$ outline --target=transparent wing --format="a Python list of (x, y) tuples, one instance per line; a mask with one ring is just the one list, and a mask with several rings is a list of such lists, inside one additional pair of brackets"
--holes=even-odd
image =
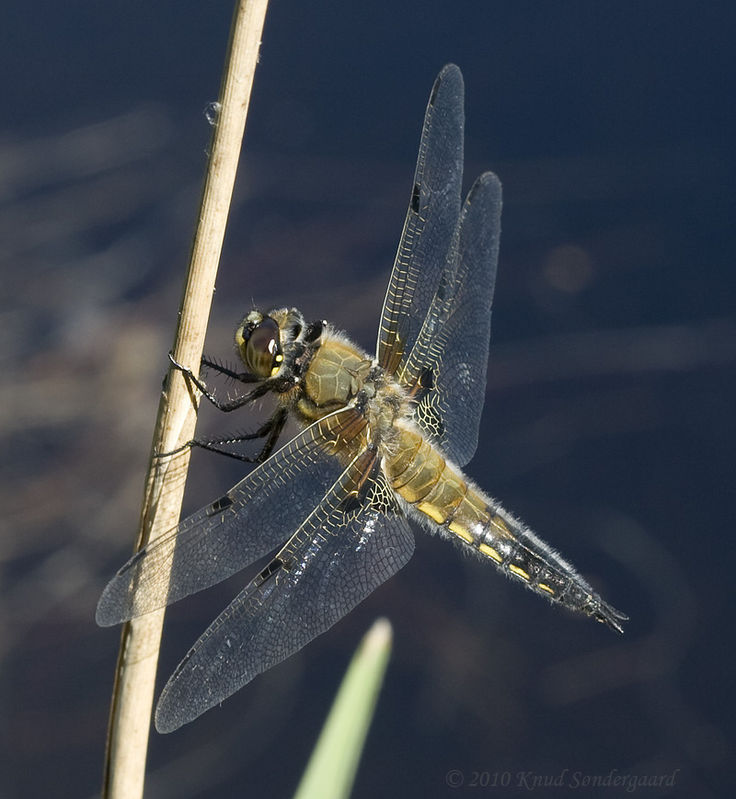
[(363, 417), (353, 409), (344, 409), (320, 420), (303, 431), (219, 499), (190, 516), (171, 534), (152, 542), (128, 561), (106, 587), (99, 601), (96, 615), (97, 623), (103, 626), (113, 625), (159, 608), (217, 583), (249, 565), (284, 542), (309, 514), (362, 445)]
[(442, 271), (440, 281), (412, 350), (397, 372), (397, 378), (416, 396), (415, 419), (425, 434), (459, 465), (467, 463), (476, 450), (481, 413), (484, 404), (493, 297), (500, 237), (501, 185), (495, 174), (485, 173), (476, 180), (467, 197), (458, 221), (451, 253)]
[(411, 198), (383, 307), (377, 345), (377, 358), (380, 365), (393, 374), (412, 349), (437, 287), (450, 249), (460, 210), (463, 161), (464, 89), (461, 71), (453, 64), (443, 68), (434, 84), (425, 115)]
[(368, 449), (350, 464), (313, 512), (268, 567), (250, 583), (205, 632), (183, 660), (163, 690), (156, 712), (156, 727), (161, 732), (169, 732), (189, 722), (245, 685), (255, 676), (288, 657), (337, 622), (410, 559), (414, 545), (412, 533), (391, 489), (386, 483), (374, 453)]

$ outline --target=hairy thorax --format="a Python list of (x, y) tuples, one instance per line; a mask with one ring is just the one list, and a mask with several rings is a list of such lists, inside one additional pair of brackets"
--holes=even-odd
[(341, 334), (328, 327), (323, 336), (321, 344), (314, 353), (304, 376), (295, 409), (304, 423), (310, 423), (328, 414), (352, 404), (360, 410), (367, 422), (366, 443), (378, 446), (387, 454), (393, 452), (398, 444), (395, 423), (402, 420), (410, 426), (411, 407), (408, 396), (402, 387), (380, 367), (376, 364), (375, 360)]

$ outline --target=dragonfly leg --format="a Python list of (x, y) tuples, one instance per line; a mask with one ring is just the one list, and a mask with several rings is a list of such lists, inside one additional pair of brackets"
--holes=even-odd
[(249, 383), (260, 382), (261, 378), (249, 372), (236, 372), (218, 361), (203, 355), (201, 362), (201, 366), (216, 372), (238, 382), (245, 383)]
[[(231, 412), (269, 393), (274, 387), (270, 381), (266, 380), (252, 390), (238, 397), (224, 401), (218, 399), (190, 369), (177, 362), (169, 352), (169, 359), (173, 367), (182, 372), (186, 379), (192, 382), (205, 398), (219, 410), (223, 412)], [(249, 382), (245, 373), (237, 373), (211, 361), (203, 359), (203, 363), (210, 368), (214, 368), (221, 373), (243, 382)]]
[[(243, 462), (252, 463), (261, 463), (268, 459), (272, 453), (288, 417), (288, 409), (280, 406), (269, 419), (254, 432), (234, 435), (218, 439), (193, 439), (185, 444), (169, 452), (155, 454), (156, 458), (170, 457), (179, 453), (188, 447), (196, 447), (230, 457)], [(250, 456), (228, 449), (226, 445), (230, 445), (265, 438), (264, 444), (260, 451), (254, 456)]]

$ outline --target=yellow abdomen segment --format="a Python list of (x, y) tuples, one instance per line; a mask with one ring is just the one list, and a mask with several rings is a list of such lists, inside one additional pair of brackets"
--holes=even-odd
[(384, 465), (393, 489), (407, 502), (438, 526), (439, 530), (490, 561), (507, 574), (522, 581), (532, 590), (576, 609), (584, 609), (594, 596), (587, 585), (570, 566), (522, 524), (468, 481), (459, 469), (446, 461), (439, 450), (414, 429), (401, 428), (392, 455), (386, 456)]
[[(468, 514), (473, 515), (473, 504), (467, 483), (461, 474), (448, 464), (440, 452), (417, 431), (404, 428), (400, 430), (394, 457), (387, 457), (385, 466), (391, 485), (400, 496), (437, 524), (456, 528), (458, 535), (469, 544), (473, 539), (471, 532), (465, 529)], [(455, 524), (457, 516), (463, 517), (463, 524)]]

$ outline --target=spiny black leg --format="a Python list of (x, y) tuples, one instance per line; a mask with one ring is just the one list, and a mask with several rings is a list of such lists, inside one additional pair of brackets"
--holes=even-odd
[(274, 414), (269, 421), (272, 425), (263, 448), (257, 457), (257, 462), (263, 462), (270, 457), (285, 425), (288, 415), (288, 410), (284, 407), (280, 407)]
[(237, 372), (216, 361), (210, 359), (204, 356), (201, 361), (201, 365), (207, 368), (217, 372), (236, 381), (244, 383), (251, 383), (258, 382), (262, 379), (248, 372)]
[[(240, 435), (220, 440), (199, 440), (195, 439), (190, 442), (190, 446), (195, 446), (233, 458), (242, 462), (253, 463), (262, 463), (270, 456), (286, 422), (288, 411), (284, 408), (279, 408), (268, 421), (253, 433)], [(264, 437), (267, 437), (264, 446), (256, 456), (249, 456), (223, 448), (225, 444), (233, 444)]]
[(210, 392), (202, 381), (194, 375), (191, 369), (180, 364), (176, 361), (171, 353), (169, 353), (169, 359), (172, 365), (177, 369), (198, 388), (202, 395), (218, 409), (223, 412), (230, 412), (239, 408), (268, 393), (273, 389), (267, 380), (255, 387), (252, 391), (231, 400), (225, 401), (221, 401)]
[[(262, 463), (270, 456), (288, 418), (288, 410), (280, 406), (269, 419), (255, 432), (233, 436), (223, 439), (194, 439), (178, 448), (169, 452), (158, 454), (154, 457), (161, 458), (175, 455), (189, 447), (197, 447), (233, 458), (240, 461), (250, 463)], [(256, 456), (248, 456), (226, 449), (225, 445), (238, 443), (267, 437), (264, 446)]]

